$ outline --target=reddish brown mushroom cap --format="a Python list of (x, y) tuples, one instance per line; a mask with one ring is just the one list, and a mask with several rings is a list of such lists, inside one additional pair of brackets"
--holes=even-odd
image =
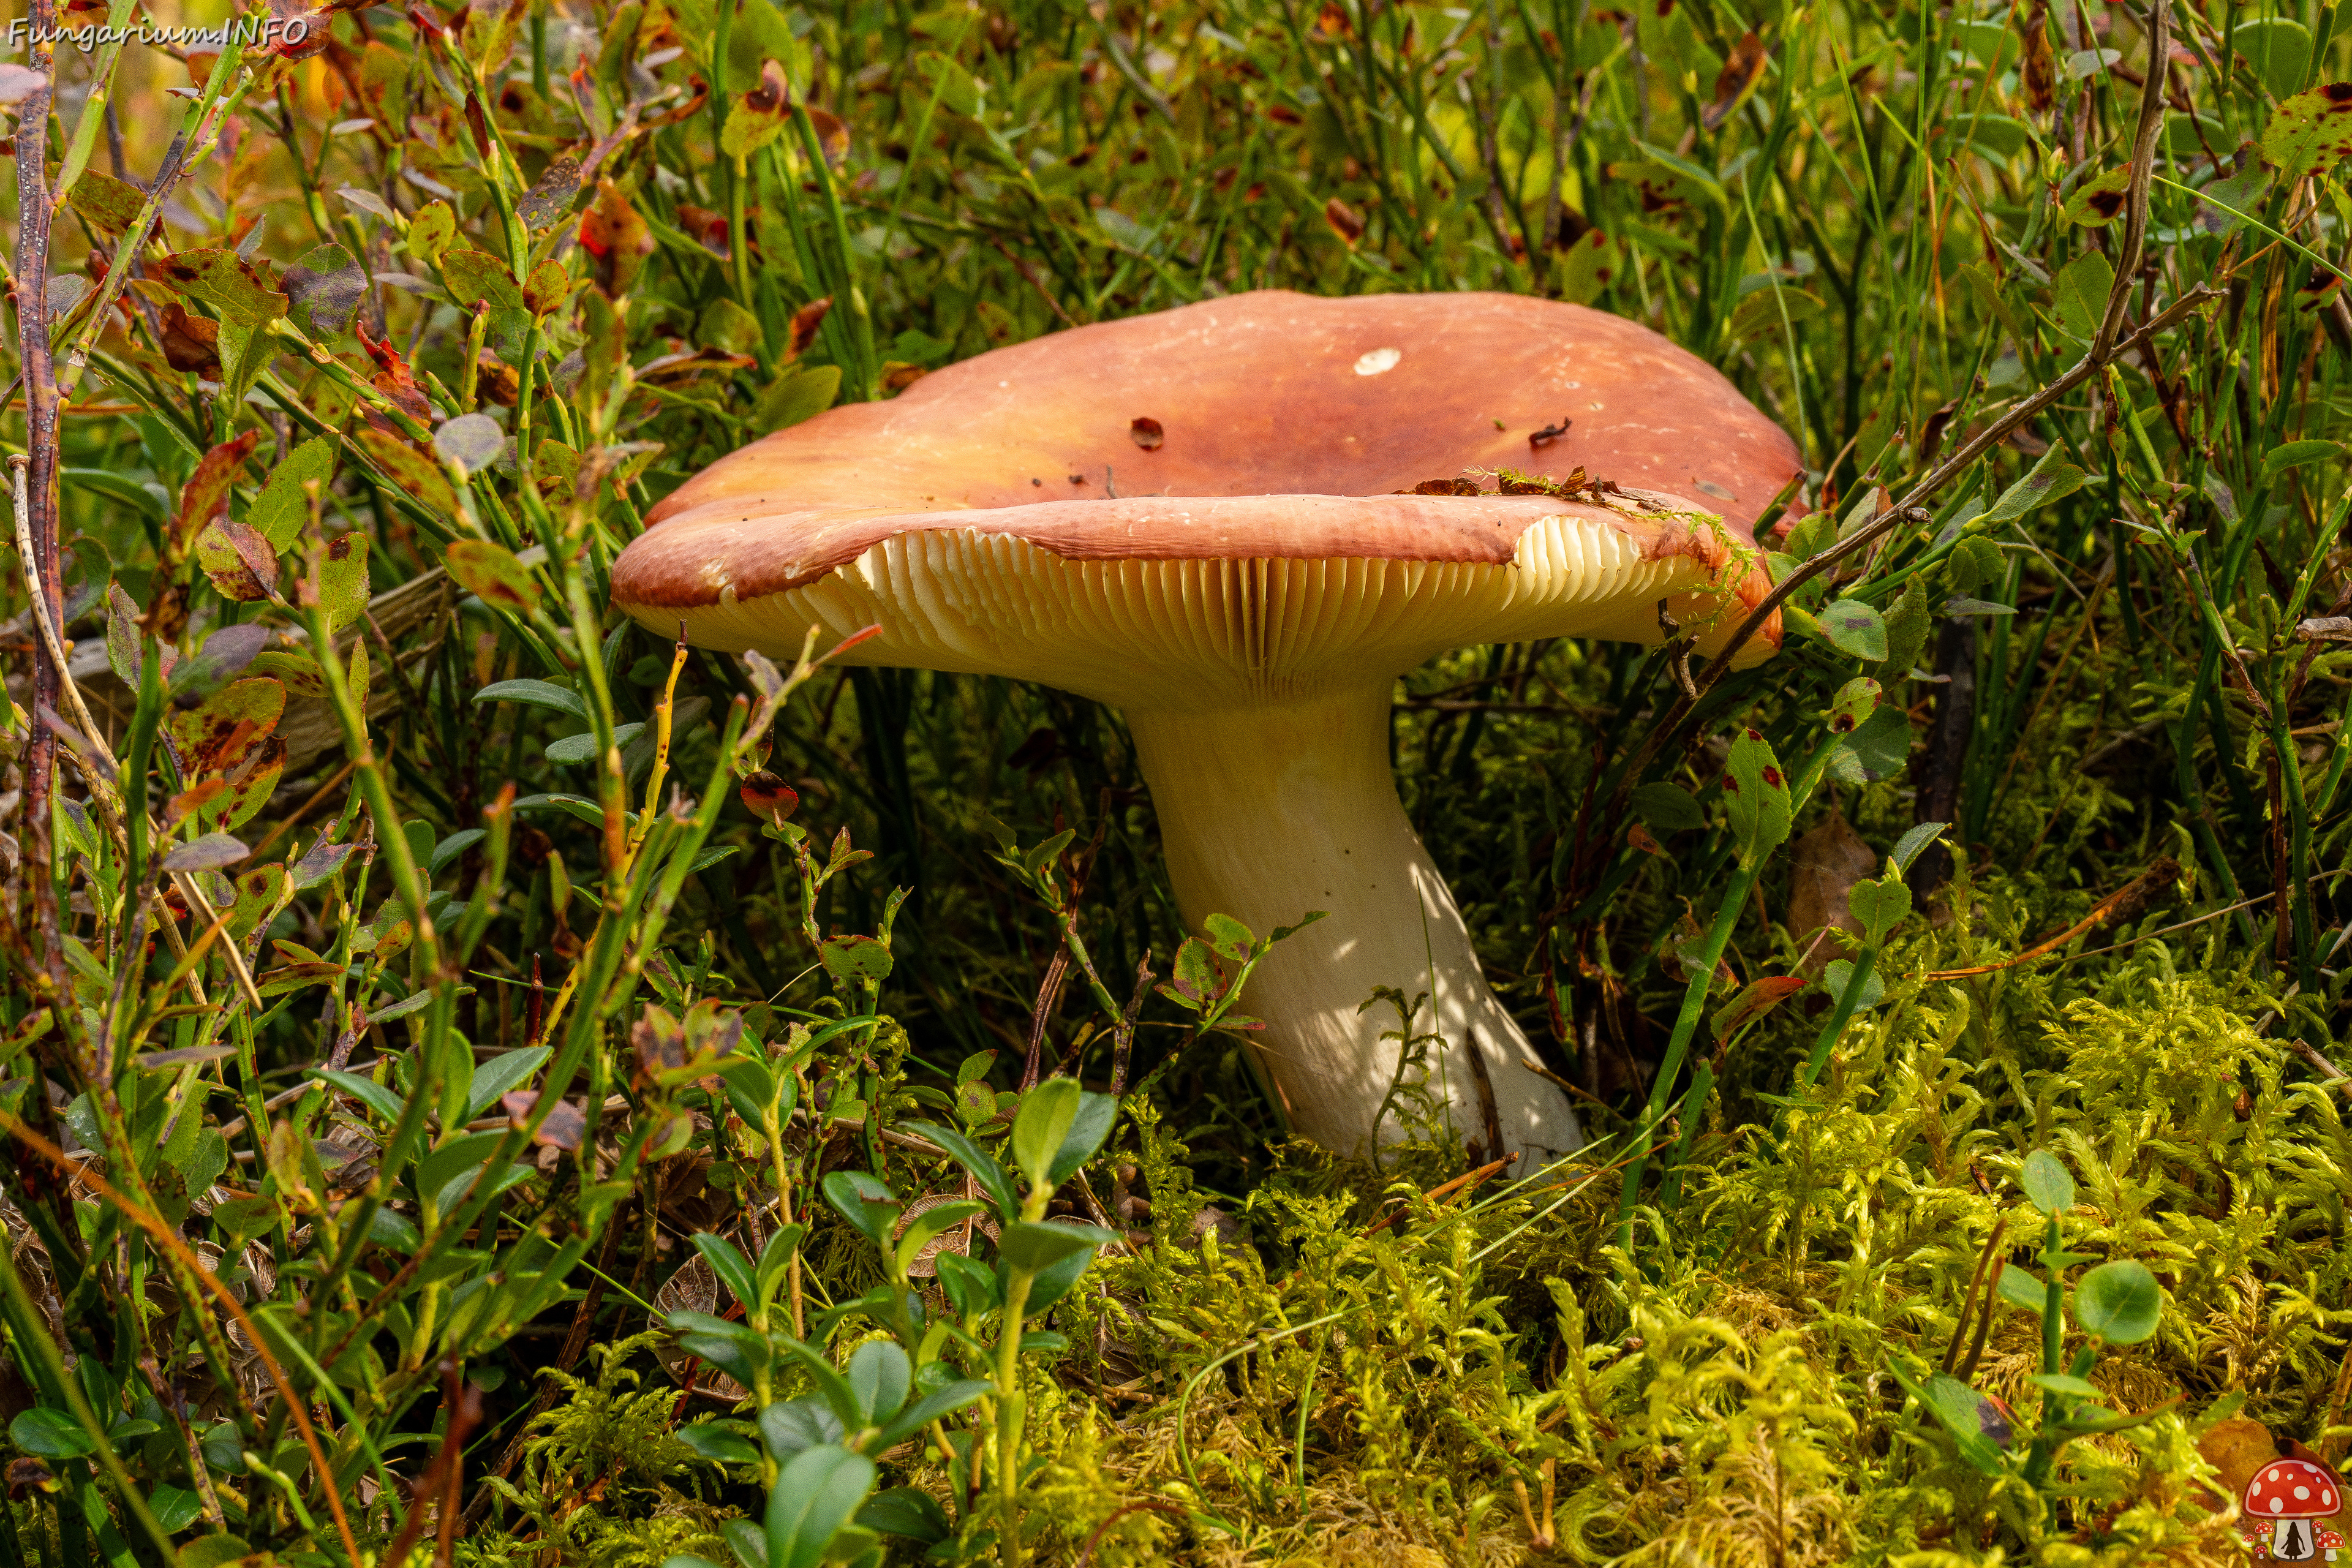
[[(1800, 465), (1788, 438), (1710, 368), (1638, 325), (1567, 304), (1483, 294), (1321, 299), (1262, 292), (1070, 331), (981, 356), (927, 378), (893, 402), (835, 409), (717, 463), (665, 501), (614, 567), (613, 598), (649, 628), (722, 649), (797, 655), (813, 627), (825, 647), (874, 625), (850, 661), (1028, 679), (1121, 706), (1153, 799), (1172, 886), (1189, 924), (1224, 912), (1262, 931), (1328, 913), (1268, 955), (1251, 978), (1250, 1009), (1267, 1024), (1255, 1048), (1295, 1130), (1337, 1150), (1398, 1135), (1394, 1088), (1412, 1081), (1450, 1110), (1465, 1140), (1541, 1159), (1579, 1147), (1582, 1131), (1564, 1094), (1526, 1065), (1533, 1047), (1487, 985), (1460, 911), (1397, 800), (1388, 766), (1391, 679), (1435, 652), (1464, 645), (1571, 635), (1658, 642), (1663, 608), (1711, 650), (1767, 589), (1749, 531)], [(1569, 476), (1577, 471), (1641, 492), (1402, 494), (1474, 471)], [(1412, 1026), (1444, 1043), (1410, 1068), (1366, 997), (1399, 986), (1428, 1002)], [(1780, 637), (1769, 622), (1742, 660), (1768, 658)]]
[[(1580, 559), (1596, 567), (1591, 534), (1613, 534), (1607, 566), (1671, 568), (1568, 587), (1595, 606), (1591, 624), (1538, 628), (1657, 640), (1654, 599), (1706, 583), (1747, 552), (1758, 515), (1800, 467), (1787, 437), (1713, 370), (1642, 326), (1574, 305), (1494, 294), (1400, 295), (1328, 300), (1269, 290), (1066, 332), (980, 356), (927, 378), (893, 402), (844, 406), (764, 439), (707, 469), (663, 502), (614, 570), (614, 598), (651, 626), (672, 631), (679, 619), (712, 646), (794, 651), (817, 606), (741, 607), (815, 583), (888, 541), (949, 533), (1015, 538), (1063, 562), (1386, 561), (1509, 568), (1536, 525), (1573, 516), (1587, 525)], [(1582, 507), (1538, 496), (1394, 496), (1427, 479), (1506, 468), (1564, 478), (1574, 470), (1660, 496), (1663, 511), (1635, 504)], [(889, 616), (872, 659), (964, 668), (919, 647), (892, 652)], [(1465, 641), (1503, 640), (1514, 634), (1439, 620), (1433, 631)], [(1752, 566), (1736, 586), (1751, 605), (1767, 583)], [(1777, 623), (1751, 646), (1754, 658), (1778, 646)], [(1415, 658), (1445, 645), (1417, 637)], [(1052, 669), (1004, 670), (1051, 680)]]

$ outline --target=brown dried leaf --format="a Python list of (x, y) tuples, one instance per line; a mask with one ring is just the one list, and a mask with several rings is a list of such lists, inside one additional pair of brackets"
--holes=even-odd
[(1833, 811), (1825, 820), (1793, 841), (1789, 900), (1784, 924), (1804, 952), (1800, 967), (1809, 977), (1818, 977), (1830, 961), (1842, 955), (1843, 948), (1832, 939), (1813, 940), (1827, 927), (1860, 936), (1863, 927), (1848, 910), (1848, 895), (1856, 883), (1875, 876), (1879, 863), (1876, 855), (1839, 813)]

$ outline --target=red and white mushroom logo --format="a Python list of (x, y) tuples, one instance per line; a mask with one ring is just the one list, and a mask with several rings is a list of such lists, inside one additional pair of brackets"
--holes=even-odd
[(2335, 1515), (2338, 1511), (2340, 1483), (2326, 1467), (2300, 1458), (2278, 1458), (2264, 1466), (2247, 1485), (2242, 1505), (2246, 1520), (2264, 1529), (2268, 1557), (2275, 1561), (2302, 1562), (2333, 1559), (2342, 1543), (2335, 1531), (2320, 1531), (2313, 1521)]

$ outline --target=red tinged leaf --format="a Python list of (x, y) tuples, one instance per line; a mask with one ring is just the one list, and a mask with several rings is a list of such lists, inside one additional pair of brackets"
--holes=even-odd
[(793, 813), (799, 803), (798, 795), (782, 776), (761, 769), (748, 776), (739, 789), (739, 799), (754, 815), (780, 827)]
[(1732, 1000), (1716, 1013), (1712, 1022), (1717, 1039), (1725, 1040), (1744, 1025), (1764, 1016), (1811, 983), (1802, 975), (1761, 977), (1742, 989)]
[(167, 825), (175, 825), (192, 813), (199, 810), (229, 787), (226, 777), (215, 775), (197, 783), (183, 793), (170, 798), (166, 805), (165, 817)]
[(250, 677), (230, 682), (194, 709), (172, 715), (166, 726), (185, 778), (199, 778), (236, 766), (257, 742), (273, 732), (284, 708), (284, 689), (279, 681), (267, 677)]
[(730, 258), (730, 235), (728, 215), (681, 202), (677, 208), (678, 226), (698, 244), (720, 259)]
[(830, 297), (821, 297), (796, 310), (790, 323), (788, 358), (796, 359), (814, 342), (832, 303)]
[(598, 287), (613, 296), (625, 291), (645, 260), (656, 248), (656, 240), (649, 227), (613, 181), (601, 178), (597, 184), (597, 197), (582, 216), (578, 232), (580, 243), (594, 260), (593, 273)]
[(241, 435), (212, 447), (200, 461), (183, 489), (174, 523), (175, 533), (181, 541), (192, 542), (208, 523), (226, 510), (231, 489), (258, 441), (260, 431), (251, 428)]
[(850, 148), (850, 132), (846, 123), (830, 111), (811, 106), (807, 110), (821, 150), (828, 165), (837, 170), (845, 160)]
[(248, 603), (270, 598), (277, 574), (276, 554), (267, 540), (248, 527), (224, 516), (210, 522), (199, 535), (195, 544), (198, 563), (219, 593), (235, 602)]
[(1670, 858), (1667, 851), (1643, 826), (1638, 822), (1630, 825), (1627, 837), (1629, 844), (1638, 851), (1662, 858)]
[(1357, 211), (1339, 197), (1333, 196), (1325, 204), (1323, 216), (1329, 228), (1342, 242), (1352, 248), (1361, 237), (1365, 230), (1365, 221)]
[[(355, 329), (362, 348), (378, 368), (371, 383), (402, 412), (419, 423), (429, 423), (433, 417), (432, 406), (415, 380), (413, 370), (388, 340), (371, 338), (365, 321), (355, 321)], [(381, 418), (371, 411), (372, 419)]]
[(218, 352), (219, 324), (208, 318), (191, 316), (182, 305), (173, 302), (165, 306), (161, 319), (162, 348), (167, 363), (175, 371), (194, 373), (205, 381), (218, 381), (223, 372)]
[(1769, 56), (1756, 32), (1748, 31), (1737, 42), (1716, 82), (1713, 100), (1701, 115), (1705, 129), (1713, 131), (1733, 113), (1762, 74)]

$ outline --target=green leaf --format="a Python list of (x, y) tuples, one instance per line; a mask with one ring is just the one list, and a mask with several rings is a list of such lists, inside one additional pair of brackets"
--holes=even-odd
[(322, 488), (332, 474), (336, 447), (331, 438), (317, 437), (296, 447), (271, 470), (257, 498), (246, 512), (246, 525), (267, 540), (273, 551), (282, 553), (295, 542), (310, 516), (310, 501), (305, 485), (314, 481)]
[(2028, 1382), (2045, 1390), (2079, 1398), (2097, 1398), (2101, 1392), (2085, 1379), (2064, 1373), (2037, 1373), (2028, 1376)]
[(1882, 691), (1879, 682), (1865, 677), (1858, 677), (1844, 683), (1833, 698), (1826, 714), (1829, 729), (1835, 734), (1849, 734), (1872, 714), (1878, 706)]
[[(476, 413), (458, 416), (441, 425), (434, 434), (432, 445), (436, 456), (467, 479), (489, 469), (507, 450), (507, 436), (498, 422), (486, 415)], [(460, 540), (450, 545), (453, 552), (460, 545), (486, 545), (505, 556), (503, 548), (479, 540)], [(458, 575), (453, 565), (452, 575)]]
[(821, 946), (820, 956), (828, 973), (840, 984), (878, 984), (891, 973), (894, 961), (889, 947), (877, 938), (864, 935), (852, 935), (830, 939)]
[(1890, 857), (1897, 870), (1906, 872), (1921, 853), (1948, 828), (1948, 823), (1919, 823), (1902, 835)]
[(2337, 456), (2343, 449), (2341, 444), (2335, 441), (2312, 439), (2291, 441), (2271, 449), (2263, 458), (2262, 481), (2265, 487), (2272, 485), (2284, 471)]
[(203, 1513), (202, 1499), (193, 1491), (167, 1484), (156, 1486), (149, 1494), (148, 1500), (150, 1510), (167, 1533), (176, 1533), (190, 1527)]
[(759, 1450), (752, 1443), (709, 1420), (698, 1422), (677, 1428), (677, 1436), (702, 1458), (721, 1464), (743, 1466), (756, 1465), (760, 1458)]
[(1682, 785), (1668, 782), (1658, 782), (1637, 786), (1628, 799), (1635, 817), (1656, 832), (1691, 831), (1704, 826), (1704, 814), (1694, 795)]
[(493, 310), (521, 310), (526, 308), (522, 291), (507, 264), (496, 256), (477, 248), (446, 250), (440, 258), (440, 268), (454, 302), (468, 312), (478, 302), (487, 302)]
[(1882, 945), (1890, 932), (1912, 911), (1912, 894), (1899, 876), (1890, 876), (1881, 879), (1857, 882), (1848, 892), (1848, 910), (1863, 924), (1865, 942), (1874, 946)]
[(760, 1413), (759, 1428), (772, 1457), (782, 1463), (812, 1447), (839, 1441), (846, 1430), (837, 1415), (822, 1400), (812, 1396), (770, 1405)]
[(1991, 540), (1980, 535), (1969, 535), (1956, 542), (1947, 561), (1947, 571), (1952, 588), (1961, 594), (1973, 593), (1980, 586), (2000, 584), (2007, 575), (2007, 561), (2000, 546)]
[(584, 720), (589, 716), (586, 703), (577, 693), (546, 681), (536, 679), (514, 679), (492, 683), (476, 691), (471, 700), (476, 702), (513, 702), (547, 709)]
[(752, 1129), (761, 1129), (775, 1101), (778, 1078), (764, 1061), (748, 1055), (734, 1055), (723, 1061), (718, 1074), (738, 1115)]
[(506, 548), (488, 540), (462, 539), (453, 542), (445, 551), (444, 563), (451, 577), (486, 604), (520, 614), (527, 614), (538, 605), (541, 595), (540, 585), (529, 570)]
[(1770, 744), (1759, 730), (1745, 728), (1731, 744), (1722, 789), (1741, 866), (1755, 867), (1789, 836), (1792, 818), (1792, 804), (1787, 781)]
[(923, 1211), (909, 1221), (897, 1241), (898, 1258), (902, 1270), (913, 1261), (923, 1247), (939, 1235), (968, 1219), (983, 1214), (986, 1206), (973, 1202), (955, 1202), (938, 1205)]
[(961, 1380), (947, 1384), (905, 1408), (893, 1419), (883, 1426), (871, 1445), (875, 1452), (884, 1451), (908, 1437), (930, 1423), (968, 1405), (992, 1392), (992, 1384), (982, 1380)]
[(306, 1076), (328, 1083), (356, 1099), (389, 1123), (397, 1123), (404, 1110), (404, 1098), (388, 1086), (379, 1084), (362, 1075), (339, 1069), (310, 1069)]
[(96, 1445), (86, 1429), (68, 1413), (45, 1407), (37, 1407), (21, 1412), (9, 1423), (9, 1438), (21, 1452), (41, 1458), (58, 1459), (79, 1458), (96, 1452)]
[(2311, 58), (2312, 35), (2300, 22), (2285, 16), (2259, 16), (2240, 21), (2230, 36), (2232, 47), (2252, 68), (2274, 99), (2288, 99), (2302, 85)]
[(2045, 1215), (2056, 1215), (2073, 1208), (2075, 1199), (2075, 1185), (2070, 1172), (2055, 1154), (2043, 1148), (2029, 1154), (2021, 1168), (2020, 1182), (2031, 1203)]
[(2068, 221), (2089, 227), (2104, 226), (2125, 215), (2133, 174), (2129, 165), (2115, 168), (2083, 183), (2064, 205), (2061, 212)]
[(866, 1426), (876, 1426), (896, 1414), (904, 1405), (912, 1384), (913, 1367), (905, 1351), (893, 1342), (877, 1339), (859, 1345), (851, 1356), (844, 1374), (861, 1409)]
[(487, 837), (485, 829), (470, 828), (455, 833), (441, 840), (433, 847), (427, 866), (427, 877), (435, 876), (462, 857), (468, 849)]
[(533, 1047), (509, 1050), (488, 1059), (476, 1069), (467, 1104), (466, 1119), (470, 1121), (482, 1115), (509, 1092), (527, 1083), (552, 1053), (550, 1047)]
[(786, 371), (761, 397), (753, 409), (751, 421), (752, 434), (764, 435), (797, 425), (832, 407), (838, 395), (843, 371), (835, 364)]
[[(927, 1493), (911, 1487), (898, 1487), (875, 1495), (856, 1514), (857, 1522), (878, 1532), (906, 1537), (924, 1545), (933, 1545), (953, 1533), (953, 1525), (939, 1503)], [(983, 1394), (988, 1385), (978, 1384)]]
[(1096, 1153), (1109, 1134), (1118, 1114), (1118, 1101), (1111, 1096), (1088, 1092), (1081, 1095), (1078, 1110), (1074, 1117), (1049, 1169), (1046, 1185), (1057, 1187)]
[(290, 303), (290, 316), (306, 335), (324, 344), (352, 331), (358, 308), (369, 286), (368, 275), (342, 245), (330, 243), (314, 247), (285, 269), (279, 281)]
[[(1843, 996), (1851, 982), (1854, 968), (1853, 961), (1836, 958), (1824, 966), (1822, 982), (1826, 992), (1833, 998)], [(1883, 980), (1874, 968), (1864, 979), (1851, 1012), (1859, 1013), (1874, 1008), (1885, 999), (1885, 987)]]
[(768, 1568), (818, 1568), (836, 1537), (873, 1489), (877, 1473), (873, 1461), (838, 1447), (824, 1446), (807, 1448), (784, 1466), (771, 1491), (766, 1518)]
[(2095, 337), (2102, 321), (2114, 281), (2113, 265), (2102, 251), (2087, 251), (2062, 268), (2053, 282), (2053, 303), (2060, 326), (2070, 337), (2085, 343)]
[(1046, 1268), (1077, 1252), (1086, 1251), (1118, 1239), (1117, 1234), (1100, 1226), (1020, 1221), (1005, 1227), (999, 1239), (998, 1255), (1013, 1268), (1032, 1271)]
[(839, 1171), (827, 1175), (821, 1185), (829, 1202), (877, 1248), (887, 1248), (892, 1230), (903, 1207), (890, 1187), (876, 1177), (863, 1172)]
[(2291, 182), (2334, 169), (2352, 150), (2352, 82), (2332, 82), (2296, 93), (2278, 103), (2259, 139), (2263, 158)]
[(244, 1539), (225, 1533), (218, 1533), (201, 1538), (182, 1547), (177, 1559), (178, 1568), (224, 1568), (253, 1555), (253, 1549)]
[(2137, 1343), (2152, 1336), (2159, 1324), (2164, 1295), (2153, 1274), (2137, 1260), (2123, 1259), (2107, 1262), (2087, 1271), (2075, 1283), (2073, 1299), (2074, 1318), (2083, 1330), (2112, 1343)]
[(1858, 599), (1837, 599), (1822, 608), (1817, 617), (1824, 636), (1836, 648), (1854, 658), (1869, 661), (1884, 659), (1888, 650), (1887, 630), (1877, 610)]
[(1001, 1220), (1009, 1221), (1019, 1216), (1020, 1207), (1012, 1176), (987, 1151), (961, 1131), (924, 1122), (902, 1123), (902, 1130), (937, 1143), (973, 1174), (994, 1203)]
[(1902, 595), (1884, 614), (1888, 650), (1876, 673), (1880, 679), (1890, 683), (1907, 679), (1917, 661), (1932, 625), (1933, 616), (1927, 592), (1917, 573), (1906, 580)]
[(2043, 1283), (2029, 1270), (2011, 1265), (2005, 1265), (2001, 1269), (1996, 1292), (2001, 1300), (2012, 1306), (2039, 1315), (2046, 1308), (2046, 1289)]
[[(550, 762), (570, 765), (590, 761), (599, 755), (593, 730), (557, 739), (547, 745), (544, 754)], [(612, 736), (616, 748), (625, 746), (646, 729), (642, 721), (616, 726)], [(511, 682), (505, 684), (520, 685), (523, 682)]]
[(1842, 784), (1861, 784), (1888, 778), (1905, 768), (1912, 733), (1908, 711), (1898, 704), (1886, 704), (1876, 709), (1852, 731), (1837, 740), (1825, 766), (1829, 776)]
[(303, 587), (305, 597), (323, 608), (331, 630), (339, 631), (355, 623), (369, 602), (368, 535), (364, 531), (353, 531), (326, 541)]
[(212, 306), (223, 322), (249, 327), (260, 326), (289, 313), (289, 296), (270, 289), (256, 267), (230, 249), (205, 248), (174, 253), (149, 265), (148, 276), (173, 290)]
[(2005, 1412), (1981, 1394), (1958, 1378), (1940, 1373), (1928, 1381), (1922, 1403), (1954, 1439), (1964, 1459), (1982, 1473), (1997, 1477), (2006, 1472), (2001, 1452), (2014, 1436), (2012, 1426)]
[(1034, 1086), (1023, 1100), (1013, 1125), (1010, 1146), (1015, 1165), (1033, 1191), (1053, 1187), (1051, 1172), (1056, 1157), (1076, 1117), (1083, 1093), (1075, 1078), (1052, 1078)]

